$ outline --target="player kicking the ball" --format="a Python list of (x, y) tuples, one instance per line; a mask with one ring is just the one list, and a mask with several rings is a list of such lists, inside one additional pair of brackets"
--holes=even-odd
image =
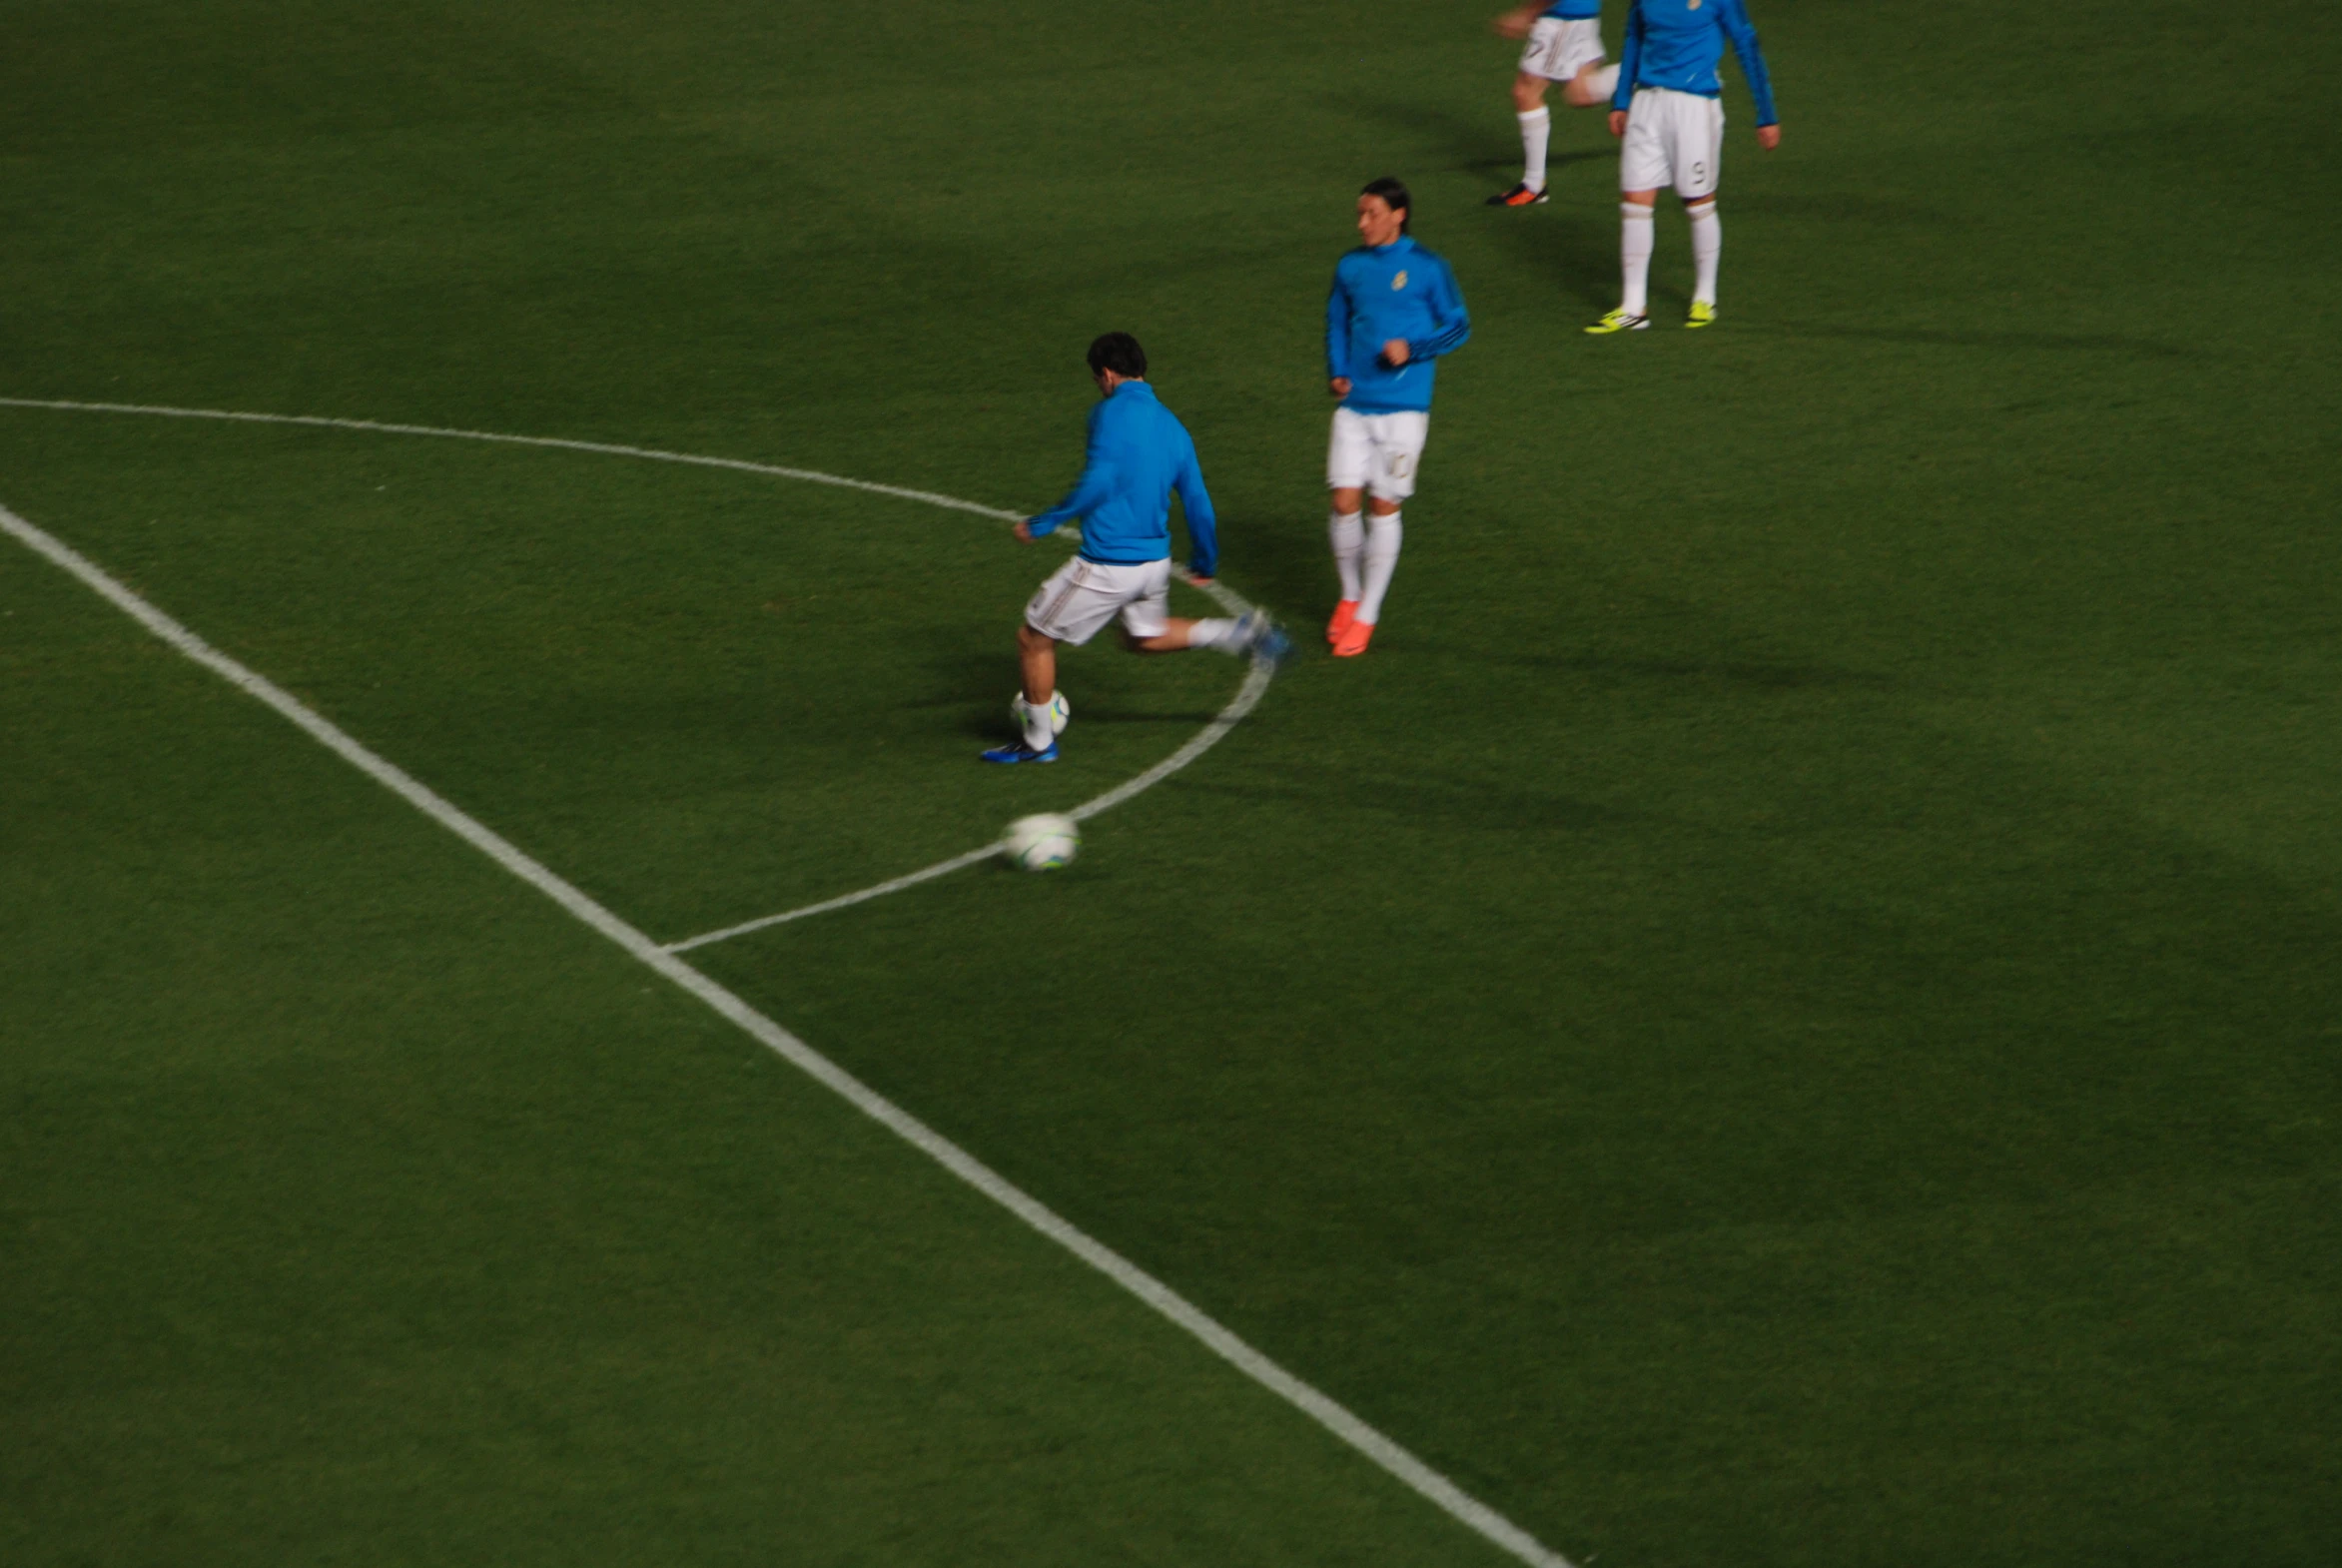
[(1488, 206), (1519, 207), (1547, 202), (1547, 153), (1552, 119), (1544, 101), (1550, 84), (1562, 83), (1564, 100), (1572, 107), (1590, 108), (1609, 103), (1615, 89), (1618, 67), (1606, 64), (1599, 24), (1601, 0), (1552, 0), (1548, 4), (1527, 3), (1497, 17), (1492, 26), (1501, 37), (1525, 41), (1512, 91), (1524, 154), (1523, 179), (1506, 192), (1488, 198)]
[(1329, 392), (1341, 400), (1333, 416), (1328, 458), (1329, 534), (1341, 595), (1325, 633), (1338, 657), (1360, 656), (1368, 648), (1401, 549), (1401, 504), (1412, 493), (1427, 428), (1437, 359), (1458, 349), (1469, 337), (1469, 318), (1447, 263), (1408, 238), (1410, 196), (1398, 179), (1384, 178), (1368, 183), (1356, 202), (1356, 228), (1364, 243), (1339, 260), (1327, 306), (1326, 345)]
[(1621, 139), (1622, 305), (1585, 330), (1595, 335), (1640, 330), (1648, 326), (1647, 283), (1654, 246), (1655, 208), (1660, 186), (1672, 183), (1687, 213), (1695, 264), (1695, 286), (1686, 328), (1702, 329), (1714, 323), (1722, 228), (1715, 206), (1724, 121), (1718, 68), (1727, 36), (1733, 44), (1757, 111), (1759, 147), (1772, 151), (1782, 138), (1765, 63), (1743, 0), (1630, 0), (1619, 79), (1609, 123), (1613, 134)]
[(1055, 688), (1058, 644), (1082, 645), (1119, 614), (1130, 649), (1151, 654), (1196, 648), (1279, 659), (1290, 649), (1288, 639), (1256, 608), (1235, 620), (1170, 618), (1170, 494), (1177, 490), (1190, 538), (1190, 581), (1208, 586), (1216, 564), (1215, 516), (1188, 432), (1147, 385), (1145, 352), (1130, 334), (1109, 333), (1090, 345), (1088, 363), (1103, 399), (1091, 411), (1085, 468), (1074, 488), (1057, 506), (1015, 526), (1016, 537), (1029, 542), (1078, 517), (1082, 524), (1082, 547), (1031, 598), (1018, 637), (1024, 687), (1011, 706), (1023, 732), (1021, 740), (982, 753), (983, 761), (1002, 764), (1056, 761), (1069, 709)]

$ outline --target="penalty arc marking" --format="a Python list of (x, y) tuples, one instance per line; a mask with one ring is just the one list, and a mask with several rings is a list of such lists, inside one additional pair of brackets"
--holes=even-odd
[[(1116, 1284), (1482, 1539), (1531, 1568), (1570, 1568), (1574, 1565), (1326, 1394), (1289, 1372), (1164, 1282), (1082, 1229), (509, 842), (268, 679), (215, 647), (56, 537), (0, 504), (0, 529), (90, 588), (170, 647), (268, 707), (655, 973), (694, 997), (768, 1049)], [(172, 413), (186, 417), (245, 417), (115, 405), (0, 399), (6, 405)], [(642, 449), (524, 437), (473, 437), (654, 456)], [(402, 427), (356, 421), (259, 416), (256, 422), (314, 423), (390, 431)], [(920, 499), (924, 493), (821, 475), (821, 481)], [(774, 473), (768, 466), (705, 458), (705, 464)], [(939, 498), (958, 509), (1003, 515), (972, 503)], [(462, 434), (408, 426), (413, 433)]]

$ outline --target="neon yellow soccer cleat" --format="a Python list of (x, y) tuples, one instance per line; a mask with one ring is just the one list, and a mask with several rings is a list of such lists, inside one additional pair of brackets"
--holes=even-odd
[(1685, 324), (1686, 330), (1704, 328), (1713, 324), (1717, 319), (1717, 311), (1714, 303), (1695, 300), (1691, 304), (1689, 314)]
[(1589, 335), (1605, 335), (1628, 331), (1638, 331), (1646, 329), (1649, 324), (1647, 316), (1630, 314), (1621, 309), (1613, 309), (1596, 323), (1583, 329)]

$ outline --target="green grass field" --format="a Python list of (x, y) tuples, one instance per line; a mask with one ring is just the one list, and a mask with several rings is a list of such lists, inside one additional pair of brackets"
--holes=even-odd
[[(691, 953), (691, 962), (1579, 1565), (2329, 1564), (2342, 1557), (2342, 608), (2329, 7), (1756, 1), (1787, 139), (1761, 156), (1730, 68), (1722, 325), (1687, 335), (1684, 225), (1662, 209), (1652, 333), (1582, 337), (1616, 293), (1615, 152), (1596, 115), (1557, 111), (1550, 207), (1483, 208), (1518, 172), (1496, 0), (1363, 6), (385, 4), (0, 0), (0, 396), (269, 411), (604, 441), (813, 469), (1037, 510), (1077, 468), (1090, 337), (1130, 329), (1197, 441), (1222, 515), (1226, 582), (1291, 619), (1305, 646), (1248, 720), (1186, 772), (1091, 823), (1081, 863), (1051, 879), (987, 868)], [(1499, 1565), (1503, 1554), (720, 1018), (13, 540), (0, 549), (0, 1563)], [(380, 433), (0, 406), (1, 499), (663, 942), (848, 892), (984, 843), (1012, 816), (1091, 798), (1176, 750), (1235, 692), (1232, 662), (1070, 653), (1068, 758), (1053, 769), (983, 770), (973, 752), (1005, 735), (1018, 608), (1064, 545), (1018, 546), (983, 516), (742, 472)], [(1325, 659), (1320, 306), (1359, 183), (1395, 171), (1415, 187), (1415, 235), (1454, 263), (1476, 333), (1446, 369), (1405, 558), (1372, 655)]]

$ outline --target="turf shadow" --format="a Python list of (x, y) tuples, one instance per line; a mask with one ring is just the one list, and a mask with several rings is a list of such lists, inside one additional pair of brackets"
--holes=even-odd
[(1830, 666), (1729, 659), (1717, 660), (1505, 653), (1481, 655), (1483, 662), (1587, 675), (1613, 687), (1639, 681), (1698, 682), (1756, 690), (1845, 689), (1893, 690), (1901, 684), (1891, 677)]
[(1195, 780), (1187, 788), (1256, 802), (1302, 802), (1314, 809), (1337, 806), (1395, 817), (1411, 823), (1438, 821), (1486, 833), (1556, 832), (1587, 833), (1656, 820), (1656, 814), (1629, 810), (1572, 796), (1496, 786), (1465, 784), (1423, 776), (1349, 772), (1338, 779), (1316, 777), (1306, 786), (1242, 785)]
[(1985, 331), (1870, 328), (1819, 324), (1785, 324), (1756, 330), (1783, 337), (1846, 339), (1927, 346), (1999, 350), (2024, 349), (2110, 353), (2150, 359), (2200, 359), (2195, 351), (2151, 340), (2109, 334), (2079, 335)]

